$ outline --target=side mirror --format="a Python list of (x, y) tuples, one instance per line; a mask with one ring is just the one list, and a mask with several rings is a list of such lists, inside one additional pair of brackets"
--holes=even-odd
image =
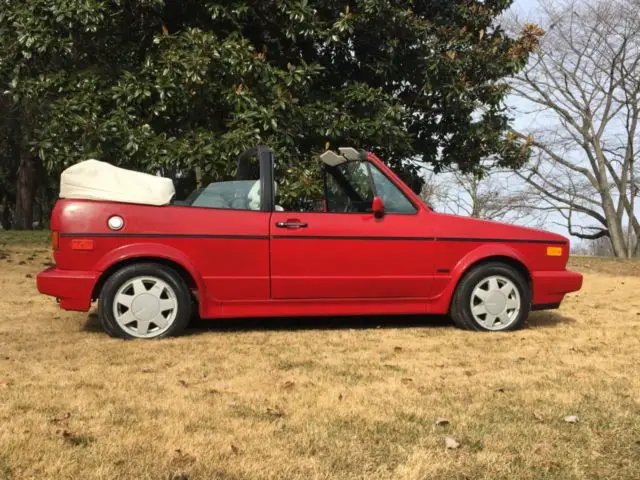
[(384, 216), (385, 212), (385, 208), (383, 200), (380, 197), (376, 196), (373, 198), (372, 207), (372, 211), (374, 215), (375, 218), (381, 218)]

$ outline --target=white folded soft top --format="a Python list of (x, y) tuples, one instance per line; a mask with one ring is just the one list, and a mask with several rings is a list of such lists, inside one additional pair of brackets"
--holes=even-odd
[(176, 193), (171, 179), (166, 178), (116, 167), (108, 163), (95, 160), (88, 160), (73, 165), (62, 172), (60, 186), (60, 198), (97, 200), (160, 206), (169, 204)]

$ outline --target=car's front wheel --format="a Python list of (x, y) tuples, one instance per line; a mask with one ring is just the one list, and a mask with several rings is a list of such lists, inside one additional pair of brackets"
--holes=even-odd
[(480, 331), (509, 331), (518, 329), (523, 325), (529, 315), (530, 307), (530, 292), (527, 282), (520, 272), (508, 265), (495, 262), (480, 265), (474, 268), (465, 275), (457, 287), (452, 301), (450, 313), (455, 324), (462, 328)]
[(148, 263), (125, 266), (113, 274), (104, 284), (99, 299), (99, 315), (104, 330), (112, 336), (127, 339), (151, 339), (178, 335), (187, 327), (191, 314), (191, 299), (189, 291), (181, 277), (172, 269), (163, 265)]

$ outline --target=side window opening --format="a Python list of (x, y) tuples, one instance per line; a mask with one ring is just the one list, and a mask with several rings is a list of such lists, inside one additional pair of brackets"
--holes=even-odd
[(370, 211), (374, 195), (369, 171), (367, 162), (348, 162), (334, 167), (327, 167), (325, 170), (327, 185), (326, 193), (327, 207), (327, 212), (338, 213), (355, 213), (360, 212), (364, 213)]
[(417, 212), (416, 208), (399, 188), (385, 175), (374, 165), (370, 163), (370, 168), (373, 182), (376, 191), (376, 195), (381, 198), (385, 205), (385, 212), (389, 213), (412, 214)]
[(310, 170), (281, 167), (276, 169), (276, 210), (289, 212), (344, 213), (367, 213), (372, 211), (373, 196), (379, 196), (385, 204), (385, 211), (389, 213), (416, 213), (416, 208), (399, 188), (370, 161), (350, 161), (333, 166), (325, 165), (322, 169)]
[(221, 175), (219, 180), (193, 192), (182, 204), (197, 207), (221, 209), (259, 211), (261, 207), (260, 168), (258, 157), (255, 148), (244, 153), (238, 158), (237, 169), (231, 175)]

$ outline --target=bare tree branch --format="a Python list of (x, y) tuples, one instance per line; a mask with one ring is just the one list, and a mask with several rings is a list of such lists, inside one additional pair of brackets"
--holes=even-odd
[[(519, 137), (528, 140), (535, 154), (525, 169), (517, 174), (530, 186), (530, 194), (538, 198), (539, 209), (553, 207), (565, 220), (570, 233), (578, 238), (594, 240), (608, 238), (616, 256), (631, 256), (638, 248), (635, 238), (640, 238), (640, 222), (636, 214), (635, 203), (638, 196), (638, 166), (635, 160), (635, 143), (640, 135), (640, 19), (640, 0), (543, 0), (542, 5), (546, 23), (551, 26), (541, 48), (521, 74), (514, 79), (513, 93), (527, 103), (529, 109), (544, 108), (545, 122), (537, 122), (535, 129), (519, 129), (512, 132)], [(588, 225), (589, 217), (597, 226)]]

